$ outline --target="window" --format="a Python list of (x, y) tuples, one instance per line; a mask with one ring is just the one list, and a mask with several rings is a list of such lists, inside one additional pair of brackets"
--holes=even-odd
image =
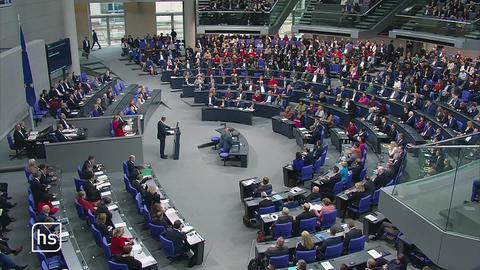
[(113, 2), (109, 3), (90, 3), (90, 21), (91, 29), (96, 31), (98, 39), (100, 44), (105, 45), (117, 45), (121, 43), (121, 39), (125, 34), (125, 27), (124, 10), (123, 3), (119, 2)]
[(173, 28), (177, 34), (177, 39), (183, 39), (183, 3), (180, 1), (164, 1), (160, 2), (156, 2), (156, 12), (157, 34), (170, 34)]

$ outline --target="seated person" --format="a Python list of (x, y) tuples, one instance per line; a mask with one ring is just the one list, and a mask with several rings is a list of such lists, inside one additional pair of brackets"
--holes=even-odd
[(303, 157), (304, 162), (304, 166), (306, 166), (313, 165), (315, 161), (313, 155), (313, 154), (309, 148), (305, 148), (306, 154), (304, 158)]
[(293, 160), (292, 165), (293, 169), (298, 173), (301, 173), (302, 168), (305, 166), (304, 163), (304, 161), (300, 152), (296, 152), (296, 156), (295, 160)]
[(124, 237), (124, 227), (120, 227), (113, 230), (110, 248), (112, 257), (115, 262), (122, 264), (126, 264), (129, 270), (142, 270), (142, 263), (136, 259), (131, 255), (130, 256), (134, 243), (134, 238), (128, 238)]
[(95, 104), (93, 109), (90, 114), (91, 117), (99, 117), (103, 115), (103, 111), (101, 110), (99, 105), (97, 104)]
[(300, 223), (300, 221), (305, 219), (309, 219), (315, 217), (315, 216), (310, 210), (310, 204), (308, 203), (304, 203), (303, 206), (303, 212), (296, 216), (295, 218), (296, 226), (295, 226), (298, 230)]
[(353, 221), (349, 221), (347, 224), (348, 228), (348, 232), (344, 234), (344, 241), (343, 239), (345, 250), (348, 250), (350, 240), (358, 238), (362, 236), (363, 235), (362, 230), (355, 227), (355, 223)]
[(309, 232), (305, 231), (302, 231), (301, 233), (301, 237), (299, 243), (297, 244), (296, 251), (309, 251), (314, 249), (315, 247), (315, 242), (312, 236)]
[(109, 242), (110, 244), (112, 237), (112, 227), (106, 225), (107, 217), (108, 216), (104, 213), (101, 213), (97, 215), (95, 220), (96, 222), (94, 226), (100, 232), (102, 236), (106, 238), (108, 244)]
[(95, 214), (96, 208), (97, 210), (96, 203), (94, 202), (88, 201), (84, 198), (86, 198), (86, 193), (83, 191), (81, 191), (77, 193), (77, 201), (82, 207), (85, 212), (89, 211), (93, 214)]
[(321, 198), (320, 190), (318, 186), (313, 186), (311, 193), (305, 198), (305, 202), (311, 202), (313, 200), (317, 200)]
[(351, 170), (352, 178), (352, 182), (356, 183), (357, 182), (364, 180), (360, 178), (360, 175), (363, 169), (364, 169), (364, 164), (361, 162), (361, 158), (356, 158), (349, 168), (350, 172)]
[(318, 255), (320, 260), (322, 260), (324, 259), (324, 255), (327, 247), (332, 246), (337, 244), (342, 243), (342, 237), (340, 236), (336, 236), (337, 230), (335, 226), (332, 226), (330, 229), (330, 237), (326, 239), (322, 242), (322, 244), (318, 249)]
[(263, 102), (263, 97), (261, 93), (259, 92), (261, 91), (256, 91), (252, 98), (252, 101), (257, 102)]
[(275, 246), (271, 247), (268, 248), (265, 252), (266, 259), (268, 260), (268, 258), (273, 257), (285, 255), (289, 255), (289, 251), (288, 247), (284, 246), (285, 241), (283, 237), (279, 237), (276, 241), (276, 242)]
[(270, 190), (272, 190), (272, 186), (273, 185), (269, 184), (269, 179), (268, 177), (264, 177), (262, 180), (262, 183), (258, 186), (256, 187), (253, 193), (254, 198), (255, 197), (259, 197), (261, 193), (262, 192), (266, 192)]
[(88, 172), (84, 175), (85, 181), (84, 186), (84, 190), (86, 194), (86, 199), (87, 201), (96, 203), (102, 199), (101, 196), (101, 192), (97, 189), (93, 183), (95, 182), (95, 176), (93, 172)]
[(384, 167), (380, 166), (377, 169), (377, 174), (375, 178), (373, 180), (376, 189), (378, 189), (382, 187), (384, 187), (389, 183), (391, 179), (390, 175), (388, 175)]
[(334, 105), (335, 105), (339, 107), (342, 107), (343, 103), (343, 101), (341, 95), (342, 94), (338, 94), (337, 96), (336, 94), (336, 100), (335, 98)]
[(259, 208), (263, 208), (272, 206), (274, 203), (268, 196), (266, 192), (261, 192), (261, 199), (262, 199), (259, 203)]
[(69, 141), (72, 139), (68, 137), (63, 133), (63, 126), (61, 124), (57, 124), (57, 128), (55, 132), (55, 137), (58, 142), (64, 142)]
[(215, 97), (213, 92), (210, 92), (208, 96), (208, 98), (206, 106), (215, 106), (217, 105), (217, 101), (216, 97)]
[(292, 222), (292, 228), (293, 226), (293, 221), (294, 221), (293, 217), (289, 215), (289, 209), (285, 207), (283, 207), (281, 213), (282, 211), (282, 215), (278, 217), (276, 221), (274, 222), (270, 228), (272, 230), (274, 229), (275, 225), (280, 224), (285, 224), (289, 222)]
[(63, 127), (63, 129), (73, 129), (76, 128), (72, 125), (68, 123), (66, 119), (67, 119), (66, 115), (63, 113), (61, 113), (60, 116), (60, 121), (59, 119), (58, 124), (61, 124)]
[(22, 129), (21, 125), (17, 124), (16, 126), (15, 124), (15, 130), (13, 134), (14, 144), (18, 149), (21, 149), (26, 148), (29, 153), (33, 150), (31, 145), (27, 140), (28, 136), (23, 131), (22, 133)]
[(347, 184), (349, 176), (348, 162), (344, 161), (340, 162), (341, 168), (339, 172), (341, 180), (341, 181), (343, 184)]
[(306, 111), (306, 106), (302, 100), (300, 100), (298, 104), (295, 107), (295, 111), (297, 114), (297, 118), (300, 119), (302, 118)]
[(161, 198), (159, 194), (157, 192), (157, 187), (153, 185), (148, 185), (150, 186), (146, 186), (145, 191), (143, 195), (143, 199), (144, 203), (148, 210), (151, 210), (152, 205), (156, 203), (160, 203)]
[(323, 192), (328, 194), (333, 195), (333, 191), (335, 184), (341, 180), (341, 177), (339, 173), (339, 168), (336, 166), (334, 166), (330, 172), (325, 176), (321, 178), (321, 180), (323, 183), (323, 185), (321, 187), (323, 191)]
[(336, 209), (334, 204), (332, 204), (331, 200), (327, 197), (326, 197), (322, 199), (322, 203), (323, 205), (320, 211), (314, 210), (312, 210), (313, 214), (318, 217), (317, 222), (317, 223), (320, 227), (322, 224), (324, 215), (333, 211)]
[[(163, 235), (165, 238), (173, 242), (174, 249), (177, 254), (184, 254), (190, 257), (191, 258), (190, 247), (187, 241), (187, 237), (185, 233), (183, 232), (182, 231), (183, 225), (181, 221), (180, 220), (176, 220), (173, 225), (173, 229), (168, 229)], [(193, 267), (193, 262), (194, 261), (190, 260), (189, 265)]]
[(151, 220), (152, 224), (163, 226), (164, 226), (166, 230), (169, 226), (169, 222), (168, 219), (165, 215), (165, 210), (161, 205), (160, 203), (154, 203), (151, 208), (150, 213), (151, 211)]

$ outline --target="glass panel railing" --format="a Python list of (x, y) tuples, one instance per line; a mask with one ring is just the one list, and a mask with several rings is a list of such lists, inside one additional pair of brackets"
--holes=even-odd
[(406, 30), (410, 30), (418, 32), (424, 32), (447, 36), (458, 37), (464, 37), (468, 35), (476, 35), (480, 30), (480, 25), (479, 20), (475, 21), (462, 21), (443, 19), (432, 17), (399, 14), (395, 16), (397, 16), (401, 23), (400, 29)]
[(279, 18), (283, 11), (287, 6), (291, 0), (277, 0), (269, 11), (262, 12), (262, 11), (231, 10), (203, 10), (199, 9), (198, 13), (199, 17), (199, 25), (240, 25), (263, 26), (273, 25)]
[[(322, 4), (317, 1), (310, 1), (306, 2), (305, 9), (299, 9), (294, 11), (294, 18), (295, 24), (312, 25), (323, 25), (335, 27), (340, 27), (353, 28), (357, 26), (361, 23), (366, 24), (364, 25), (374, 24), (379, 21), (379, 18), (386, 15), (390, 9), (395, 8), (395, 0), (389, 0), (393, 3), (387, 3), (387, 0), (380, 0), (375, 2), (371, 0), (370, 4), (353, 8), (350, 10), (345, 7), (341, 7), (340, 5), (330, 5), (330, 8), (325, 9), (323, 4)], [(369, 18), (369, 16), (374, 16), (374, 18)], [(332, 7), (337, 6), (337, 8)]]
[(480, 132), (436, 143), (410, 147), (401, 175), (393, 189), (392, 195), (397, 198), (416, 212), (443, 230), (480, 238), (480, 205), (479, 201), (480, 177)]

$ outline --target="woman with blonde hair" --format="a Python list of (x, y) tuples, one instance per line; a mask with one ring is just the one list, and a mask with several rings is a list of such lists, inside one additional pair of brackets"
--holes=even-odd
[(133, 239), (129, 238), (123, 237), (124, 233), (124, 227), (114, 228), (112, 235), (111, 246), (110, 246), (112, 258), (113, 258), (115, 262), (122, 264), (126, 264), (129, 270), (142, 270), (142, 263), (136, 259), (130, 254), (132, 250), (134, 243)]
[(105, 213), (99, 213), (96, 217), (96, 224), (94, 225), (96, 229), (100, 232), (102, 236), (106, 238), (107, 242), (110, 243), (112, 238), (112, 234), (111, 227), (109, 228), (106, 224), (107, 217)]
[(305, 231), (304, 230), (301, 234), (300, 242), (297, 245), (296, 251), (308, 251), (314, 249), (315, 245), (314, 239), (313, 238), (309, 232)]

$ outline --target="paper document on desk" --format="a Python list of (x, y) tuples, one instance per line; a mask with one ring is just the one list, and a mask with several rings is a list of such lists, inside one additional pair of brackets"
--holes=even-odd
[(109, 211), (113, 211), (119, 208), (118, 207), (116, 204), (111, 204), (113, 205), (110, 205), (107, 207)]
[(76, 111), (73, 111), (69, 114), (74, 115), (76, 115), (80, 112)]
[(151, 256), (147, 256), (145, 257), (137, 258), (141, 263), (142, 264), (142, 268), (149, 266), (155, 263), (155, 259)]
[(193, 245), (203, 241), (203, 238), (199, 237), (201, 236), (199, 235), (195, 232), (190, 232), (192, 233), (187, 234), (187, 242), (191, 245)]
[(96, 186), (98, 187), (97, 188), (101, 189), (107, 187), (111, 186), (111, 183), (110, 182), (106, 182), (101, 184)]
[(324, 261), (326, 262), (321, 262), (322, 267), (326, 270), (333, 270), (334, 268), (329, 261)]
[(53, 201), (50, 203), (54, 206), (56, 206), (60, 205), (60, 201)]
[(191, 232), (195, 230), (192, 226), (185, 226), (182, 228), (182, 232), (187, 233)]
[(132, 251), (135, 252), (140, 251), (142, 250), (142, 246), (138, 244), (134, 244), (132, 247)]
[(293, 187), (295, 188), (290, 189), (290, 192), (294, 194), (302, 191), (302, 189), (298, 187)]
[(377, 259), (381, 257), (382, 257), (382, 255), (374, 249), (370, 250), (367, 253), (375, 259)]
[(248, 186), (253, 184), (255, 181), (255, 179), (247, 179), (249, 180), (245, 180), (242, 182), (244, 186)]
[(115, 229), (116, 228), (125, 227), (127, 226), (125, 222), (120, 222), (122, 223), (118, 223), (114, 224)]
[(110, 191), (106, 191), (104, 192), (103, 192), (100, 194), (102, 198), (103, 197), (111, 195), (111, 192)]
[(310, 202), (310, 210), (312, 210), (321, 211), (322, 207), (322, 205), (320, 204), (311, 204)]
[(132, 126), (130, 125), (126, 125), (125, 127), (124, 125), (124, 130), (128, 132), (132, 130)]
[(97, 177), (97, 180), (100, 181), (104, 181), (108, 180), (108, 176), (106, 175), (101, 175)]
[(284, 121), (288, 121), (288, 119), (287, 118), (283, 118), (280, 120)]
[(374, 216), (370, 214), (368, 215), (366, 215), (365, 218), (373, 222), (377, 220), (378, 219)]
[(306, 131), (306, 128), (302, 127), (298, 128), (299, 131)]
[(277, 194), (276, 194), (272, 196), (273, 199), (278, 200), (283, 200), (283, 197), (281, 195)]
[(278, 219), (278, 215), (274, 214), (270, 214), (270, 218), (275, 221)]
[(93, 174), (96, 176), (100, 176), (104, 174), (103, 171), (98, 171)]
[(27, 139), (28, 140), (35, 140), (37, 138), (37, 134), (30, 134)]
[(67, 231), (62, 231), (59, 236), (61, 237), (59, 238), (65, 238), (69, 236), (69, 232)]

